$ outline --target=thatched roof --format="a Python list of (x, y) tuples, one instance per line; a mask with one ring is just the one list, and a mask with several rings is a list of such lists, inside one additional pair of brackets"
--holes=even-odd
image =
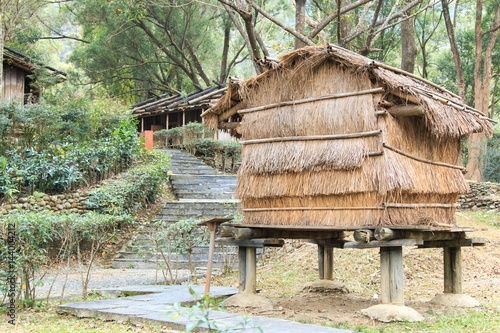
[[(293, 51), (283, 56), (278, 65), (262, 74), (251, 78), (245, 81), (234, 79), (230, 80), (227, 92), (214, 106), (202, 114), (205, 124), (214, 129), (222, 122), (235, 114), (241, 109), (248, 108), (249, 92), (256, 88), (260, 83), (268, 78), (284, 72), (307, 68), (312, 72), (326, 63), (335, 63), (345, 69), (348, 75), (367, 73), (374, 87), (382, 87), (385, 94), (391, 94), (410, 104), (418, 104), (423, 108), (426, 126), (433, 136), (440, 137), (444, 136), (453, 137), (462, 137), (471, 133), (483, 132), (487, 137), (492, 135), (493, 127), (490, 120), (478, 111), (468, 106), (460, 97), (445, 89), (431, 82), (396, 68), (391, 67), (335, 45), (326, 46), (312, 46)], [(300, 83), (296, 88), (300, 89)]]
[(226, 92), (227, 87), (215, 86), (209, 88), (193, 92), (185, 96), (178, 94), (172, 96), (170, 95), (164, 95), (152, 98), (135, 104), (131, 106), (133, 115), (139, 118), (163, 114), (171, 112), (176, 112), (196, 109), (197, 110), (205, 110), (214, 105), (215, 101), (219, 99)]

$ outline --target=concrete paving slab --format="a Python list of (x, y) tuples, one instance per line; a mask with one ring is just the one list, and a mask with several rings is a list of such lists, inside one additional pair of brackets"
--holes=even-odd
[[(133, 323), (158, 322), (170, 328), (182, 331), (190, 323), (204, 316), (201, 311), (182, 306), (174, 307), (174, 303), (194, 303), (203, 296), (204, 286), (192, 286), (196, 293), (196, 299), (190, 294), (188, 286), (175, 286), (146, 286), (111, 288), (112, 291), (117, 291), (135, 293), (145, 293), (140, 295), (88, 302), (81, 302), (65, 304), (60, 306), (61, 311), (71, 313), (80, 317), (97, 317), (104, 320), (129, 321)], [(211, 328), (217, 328), (223, 331), (229, 329), (236, 333), (255, 333), (259, 332), (268, 333), (354, 333), (349, 331), (308, 324), (303, 324), (286, 320), (258, 316), (252, 317), (221, 311), (210, 310), (208, 317), (210, 321)], [(236, 288), (215, 286), (211, 288), (211, 295), (215, 297), (230, 296), (237, 292)], [(201, 325), (200, 329), (208, 329), (208, 325)]]

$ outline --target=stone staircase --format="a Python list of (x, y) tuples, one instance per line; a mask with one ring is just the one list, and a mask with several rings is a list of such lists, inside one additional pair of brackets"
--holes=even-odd
[[(236, 175), (227, 175), (220, 173), (189, 153), (177, 150), (166, 150), (171, 156), (171, 172), (170, 181), (177, 200), (165, 203), (155, 219), (165, 225), (190, 218), (201, 219), (209, 219), (215, 217), (235, 216), (239, 200), (234, 199), (234, 192), (237, 179)], [(149, 268), (164, 267), (165, 263), (161, 251), (157, 250), (153, 240), (162, 230), (156, 229), (151, 226), (143, 226), (140, 230), (117, 255), (110, 265), (114, 268)], [(228, 266), (234, 266), (237, 255), (233, 247), (224, 247), (217, 245), (214, 255), (214, 268), (221, 268)], [(195, 247), (191, 257), (193, 267), (205, 268), (207, 264), (208, 246)], [(168, 259), (172, 268), (183, 269), (188, 269), (188, 256), (171, 253)], [(162, 246), (164, 256), (168, 254), (167, 245)]]

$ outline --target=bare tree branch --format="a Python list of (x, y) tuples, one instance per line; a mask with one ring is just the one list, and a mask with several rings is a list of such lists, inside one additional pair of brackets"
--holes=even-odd
[(350, 11), (369, 2), (374, 1), (372, 0), (359, 0), (356, 2), (351, 4), (344, 7), (339, 10), (341, 11), (337, 11), (331, 14), (320, 22), (316, 27), (308, 36), (308, 38), (312, 39), (321, 31), (331, 22), (336, 18), (339, 13), (341, 15)]
[(66, 39), (78, 41), (83, 43), (90, 44), (90, 42), (86, 40), (85, 40), (75, 37), (63, 35), (58, 35), (60, 36), (49, 36), (41, 37), (38, 39), (45, 40), (51, 40)]
[(271, 15), (269, 14), (262, 8), (256, 4), (251, 0), (247, 0), (248, 3), (256, 10), (262, 15), (280, 27), (284, 30), (288, 32), (307, 45), (313, 46), (315, 43), (307, 37), (293, 29), (290, 28), (286, 26), (281, 22)]

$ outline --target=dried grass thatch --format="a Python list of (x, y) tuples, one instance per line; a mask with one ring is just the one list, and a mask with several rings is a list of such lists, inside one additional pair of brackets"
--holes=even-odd
[[(475, 132), (492, 133), (492, 127), (488, 119), (466, 105), (457, 97), (433, 84), (338, 47), (308, 47), (294, 51), (284, 56), (277, 67), (244, 82), (236, 81), (230, 85), (228, 93), (203, 117), (213, 126), (238, 111), (242, 117), (241, 130), (243, 147), (237, 194), (241, 200), (246, 224), (318, 226), (365, 226), (394, 225), (451, 227), (455, 222), (456, 200), (460, 194), (468, 191), (460, 164), (460, 137)], [(387, 105), (404, 105), (409, 102), (413, 105), (420, 105), (424, 112), (422, 117), (395, 117), (386, 112)]]

